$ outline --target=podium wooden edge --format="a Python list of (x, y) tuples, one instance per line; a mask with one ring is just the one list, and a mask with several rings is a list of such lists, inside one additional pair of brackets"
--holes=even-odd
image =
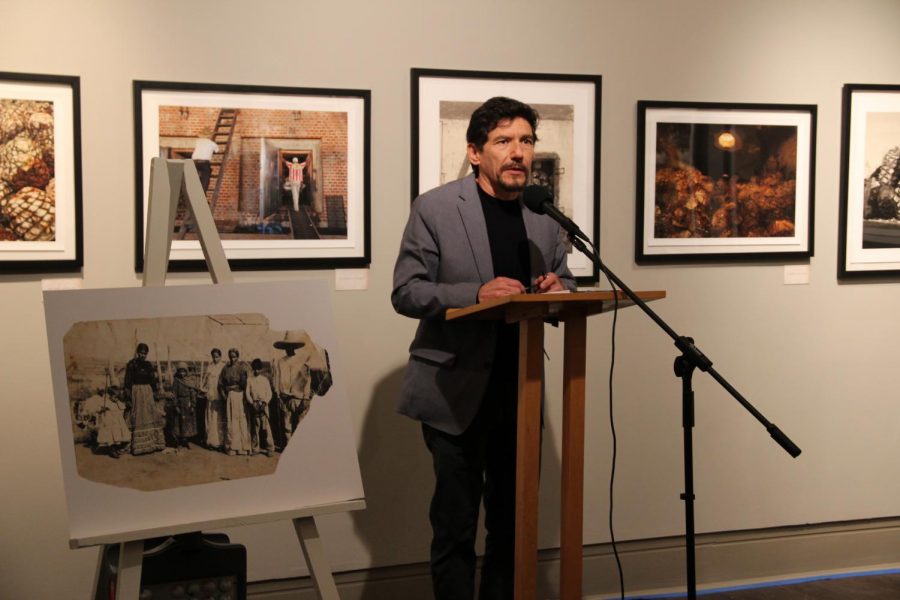
[[(539, 317), (552, 318), (557, 317), (568, 308), (583, 304), (593, 304), (594, 310), (587, 315), (597, 314), (611, 310), (615, 307), (617, 300), (619, 308), (625, 308), (634, 305), (633, 301), (619, 290), (614, 294), (610, 291), (579, 291), (539, 294), (516, 294), (493, 299), (463, 307), (446, 309), (445, 319), (449, 321), (468, 318), (475, 319), (497, 319), (497, 310), (512, 310), (515, 306), (522, 314), (517, 320)], [(636, 295), (645, 303), (666, 298), (665, 290), (637, 291)]]

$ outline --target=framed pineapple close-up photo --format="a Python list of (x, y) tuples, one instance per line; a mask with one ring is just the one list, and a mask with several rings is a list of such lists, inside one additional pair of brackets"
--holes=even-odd
[(0, 273), (36, 273), (80, 270), (82, 262), (80, 131), (79, 77), (0, 72)]

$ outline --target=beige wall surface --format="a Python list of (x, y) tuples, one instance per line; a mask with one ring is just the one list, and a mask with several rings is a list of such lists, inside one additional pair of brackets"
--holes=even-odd
[[(669, 297), (653, 306), (677, 331), (694, 336), (722, 374), (804, 449), (802, 457), (792, 461), (745, 411), (704, 374), (695, 376), (697, 531), (722, 531), (900, 515), (900, 451), (896, 350), (900, 332), (898, 281), (839, 285), (836, 280), (840, 150), (841, 88), (844, 83), (900, 83), (900, 4), (894, 0), (757, 0), (501, 2), (326, 2), (106, 0), (28, 2), (3, 0), (0, 71), (77, 75), (81, 77), (85, 266), (78, 283), (86, 288), (140, 285), (133, 271), (134, 166), (132, 80), (372, 89), (372, 260), (367, 291), (332, 291), (340, 350), (353, 371), (350, 392), (368, 510), (322, 519), (323, 539), (336, 570), (426, 561), (431, 471), (418, 426), (392, 412), (414, 322), (394, 314), (389, 303), (393, 262), (409, 207), (410, 67), (602, 74), (601, 249), (607, 263), (635, 289), (666, 289)], [(818, 105), (815, 193), (815, 251), (808, 285), (785, 285), (783, 264), (638, 267), (633, 262), (637, 100), (801, 103)], [(0, 540), (0, 596), (7, 598), (86, 598), (91, 588), (97, 549), (70, 550), (43, 317), (40, 276), (0, 276), (0, 424)], [(670, 371), (675, 351), (669, 339), (634, 308), (619, 317), (614, 398), (619, 448), (616, 495), (616, 534), (621, 540), (676, 535), (682, 531), (680, 385)], [(600, 315), (589, 326), (585, 542), (606, 542), (607, 486), (611, 453), (606, 386), (611, 318)], [(558, 544), (560, 408), (560, 334), (552, 330), (548, 341), (550, 389), (547, 401), (540, 538), (542, 548)], [(250, 545), (250, 577), (261, 579), (301, 574), (299, 547), (288, 523), (275, 523), (233, 533)], [(238, 273), (237, 281), (333, 278), (332, 271)], [(205, 283), (202, 275), (176, 275), (172, 283)]]

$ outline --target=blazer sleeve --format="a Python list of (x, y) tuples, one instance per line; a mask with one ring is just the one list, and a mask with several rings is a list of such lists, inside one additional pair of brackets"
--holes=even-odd
[[(436, 205), (438, 200), (421, 197), (414, 202), (403, 236), (393, 276), (392, 304), (397, 312), (406, 316), (419, 319), (443, 319), (446, 309), (467, 306), (476, 302), (481, 281), (458, 281), (442, 280), (441, 274), (442, 244), (439, 233), (440, 212), (436, 210), (428, 210), (430, 205)], [(449, 248), (454, 244), (459, 244), (459, 240), (443, 240), (444, 247)]]

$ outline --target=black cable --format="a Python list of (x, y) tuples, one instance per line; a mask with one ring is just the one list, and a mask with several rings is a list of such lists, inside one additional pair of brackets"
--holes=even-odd
[[(616, 335), (619, 306), (618, 290), (607, 273), (606, 275), (608, 283), (613, 295), (613, 317), (611, 329), (611, 353), (608, 382), (609, 404), (609, 420), (612, 443), (612, 455), (609, 488), (609, 502), (608, 527), (611, 540), (611, 545), (616, 563), (620, 592), (620, 599), (625, 600), (624, 574), (616, 542), (614, 530), (614, 488), (617, 458), (617, 436), (614, 417), (614, 401), (613, 386), (616, 350)], [(595, 257), (599, 254), (592, 241), (587, 241)]]
[(614, 418), (614, 404), (613, 383), (616, 349), (616, 330), (619, 306), (618, 294), (615, 286), (607, 275), (607, 280), (613, 293), (614, 305), (611, 332), (611, 352), (608, 383), (609, 403), (609, 419), (612, 442), (612, 456), (609, 489), (609, 508), (608, 525), (612, 548), (617, 567), (621, 600), (625, 598), (624, 574), (618, 550), (614, 532), (614, 487), (617, 457), (617, 437)]

